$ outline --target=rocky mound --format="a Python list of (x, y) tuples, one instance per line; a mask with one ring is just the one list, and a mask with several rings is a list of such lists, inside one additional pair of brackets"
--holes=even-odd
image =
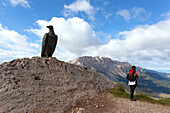
[(90, 99), (98, 95), (100, 92), (113, 87), (113, 83), (107, 78), (103, 74), (99, 73), (95, 70), (82, 66), (67, 63), (60, 61), (55, 58), (48, 58), (34, 57), (30, 59), (28, 58), (14, 60), (10, 62), (4, 63), (0, 65), (0, 112), (9, 112), (13, 113), (20, 112), (42, 112), (51, 113), (53, 112), (57, 113), (61, 113), (75, 106), (81, 102), (85, 102), (88, 99)]

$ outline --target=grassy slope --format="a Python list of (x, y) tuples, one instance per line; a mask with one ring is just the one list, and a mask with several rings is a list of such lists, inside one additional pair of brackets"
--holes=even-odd
[[(135, 95), (135, 99), (137, 100), (144, 101), (148, 102), (161, 104), (165, 105), (169, 105), (170, 107), (170, 98), (164, 99), (162, 99), (156, 100), (150, 97), (145, 94), (141, 94), (143, 93)], [(129, 99), (130, 95), (130, 94), (126, 92), (123, 86), (119, 84), (117, 84), (114, 89), (113, 89), (108, 92), (114, 95), (114, 96), (122, 98), (126, 98)]]

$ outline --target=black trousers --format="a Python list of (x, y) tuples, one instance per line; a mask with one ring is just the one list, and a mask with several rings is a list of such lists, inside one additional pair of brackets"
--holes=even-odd
[(134, 95), (134, 91), (136, 87), (136, 85), (130, 85), (130, 99), (133, 99)]

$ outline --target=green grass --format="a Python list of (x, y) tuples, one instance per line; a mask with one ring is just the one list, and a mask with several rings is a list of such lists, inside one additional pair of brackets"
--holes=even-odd
[(158, 103), (165, 105), (169, 105), (170, 107), (170, 98), (166, 98), (168, 99), (164, 99), (158, 100)]
[(110, 93), (117, 97), (125, 98), (129, 98), (131, 96), (127, 93), (126, 92), (123, 86), (119, 84), (118, 84), (113, 88), (115, 89), (110, 90), (109, 93)]
[[(141, 94), (143, 93), (139, 94), (138, 94), (134, 96), (135, 99), (141, 101), (149, 102), (152, 103), (156, 103), (164, 105), (169, 105), (170, 107), (170, 98), (165, 99), (161, 99), (157, 100), (150, 97), (145, 94)], [(116, 97), (125, 98), (129, 99), (130, 98), (130, 94), (126, 92), (124, 88), (121, 84), (117, 84), (113, 89), (108, 92), (112, 94)]]

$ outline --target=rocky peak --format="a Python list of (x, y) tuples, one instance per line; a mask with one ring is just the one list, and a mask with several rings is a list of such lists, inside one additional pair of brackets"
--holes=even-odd
[[(85, 57), (81, 57), (72, 61), (70, 61), (70, 63), (78, 65), (82, 65), (95, 69), (104, 74), (112, 80), (115, 81), (120, 81), (124, 79), (127, 75), (128, 71), (132, 65), (127, 62), (121, 62), (114, 60), (111, 59), (107, 57), (103, 57), (95, 56), (96, 57), (88, 56), (83, 56)], [(137, 67), (137, 71), (139, 72), (143, 72), (144, 74), (145, 70), (143, 68)]]
[(115, 60), (113, 60), (107, 57), (101, 57), (97, 56), (93, 57), (89, 56), (84, 56), (86, 57), (81, 57), (72, 61), (69, 62), (75, 64), (79, 65), (83, 65), (88, 67), (93, 68), (97, 70), (102, 73), (103, 73), (107, 76), (112, 80), (114, 81), (118, 81), (119, 77), (118, 79), (119, 76), (125, 77), (126, 75), (127, 70), (128, 70), (131, 65), (129, 63), (125, 62), (119, 62)]

